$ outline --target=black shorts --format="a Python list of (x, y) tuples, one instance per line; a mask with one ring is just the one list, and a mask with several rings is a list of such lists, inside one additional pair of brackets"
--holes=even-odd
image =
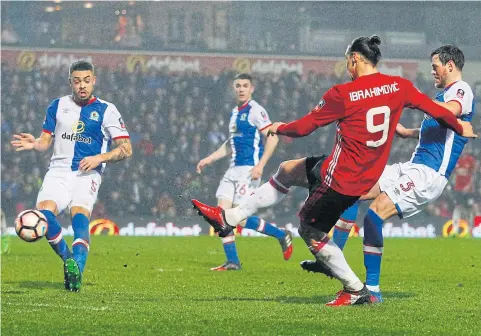
[(342, 213), (356, 202), (360, 196), (350, 196), (339, 193), (326, 185), (322, 180), (320, 173), (320, 169), (327, 156), (323, 156), (311, 157), (306, 158), (306, 174), (309, 184), (309, 195), (299, 214), (302, 223), (312, 226), (326, 233), (330, 231), (340, 217)]

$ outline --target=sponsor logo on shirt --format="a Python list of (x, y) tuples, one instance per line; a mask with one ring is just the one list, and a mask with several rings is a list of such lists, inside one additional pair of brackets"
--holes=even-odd
[(90, 144), (92, 143), (92, 139), (89, 137), (85, 137), (80, 134), (71, 134), (63, 133), (62, 135), (62, 139), (68, 140), (76, 142), (82, 142), (80, 143)]
[(79, 134), (84, 132), (85, 128), (85, 124), (84, 122), (79, 120), (77, 123), (73, 124), (71, 128), (72, 132), (75, 133)]
[(79, 142), (87, 144), (91, 144), (92, 142), (92, 138), (80, 135), (84, 132), (85, 128), (85, 124), (84, 122), (79, 120), (80, 121), (78, 121), (72, 125), (71, 129), (73, 133), (74, 134), (67, 134), (66, 132), (62, 134), (62, 139), (64, 139), (72, 141)]

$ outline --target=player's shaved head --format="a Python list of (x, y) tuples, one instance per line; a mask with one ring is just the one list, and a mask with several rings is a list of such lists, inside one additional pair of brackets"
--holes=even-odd
[(71, 64), (69, 68), (69, 75), (71, 76), (74, 71), (91, 71), (92, 73), (94, 72), (94, 68), (93, 64), (85, 60), (80, 60)]
[(438, 48), (431, 53), (431, 58), (436, 55), (438, 56), (440, 61), (442, 65), (446, 65), (451, 60), (459, 70), (462, 71), (465, 61), (464, 55), (462, 51), (457, 47), (453, 45), (445, 45)]

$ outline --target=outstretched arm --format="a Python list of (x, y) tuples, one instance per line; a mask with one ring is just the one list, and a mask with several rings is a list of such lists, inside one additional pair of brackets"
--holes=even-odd
[(441, 102), (434, 100), (435, 103), (451, 111), (454, 115), (458, 117), (460, 116), (462, 112), (462, 108), (459, 102), (454, 100), (453, 101), (445, 102)]
[(421, 92), (411, 84), (409, 85), (407, 92), (407, 107), (418, 109), (436, 119), (439, 123), (448, 128), (465, 137), (478, 137), (473, 131), (472, 126), (469, 122), (458, 120), (452, 111), (432, 101), (428, 96)]
[(22, 133), (13, 135), (15, 140), (11, 141), (12, 146), (16, 148), (16, 151), (32, 150), (33, 149), (37, 151), (42, 152), (46, 151), (50, 146), (52, 142), (53, 138), (51, 134), (43, 131), (39, 138), (35, 138), (32, 134), (26, 133)]
[(310, 113), (299, 119), (295, 121), (285, 124), (279, 125), (276, 130), (277, 134), (283, 135), (291, 137), (303, 137), (308, 135), (318, 128), (326, 124), (318, 123), (315, 117), (315, 113)]
[(308, 135), (318, 128), (325, 126), (335, 121), (342, 119), (345, 115), (345, 110), (343, 100), (338, 88), (334, 86), (325, 93), (319, 104), (306, 115), (298, 120), (285, 124), (280, 125), (276, 123), (272, 126), (269, 132), (270, 134), (275, 133), (292, 137), (302, 137)]

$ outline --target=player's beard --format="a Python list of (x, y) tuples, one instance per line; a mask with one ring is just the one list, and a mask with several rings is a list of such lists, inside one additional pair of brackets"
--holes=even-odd
[(75, 101), (81, 105), (83, 105), (85, 104), (92, 98), (93, 94), (94, 93), (90, 93), (90, 95), (86, 95), (85, 99), (79, 96), (81, 95), (74, 93)]

